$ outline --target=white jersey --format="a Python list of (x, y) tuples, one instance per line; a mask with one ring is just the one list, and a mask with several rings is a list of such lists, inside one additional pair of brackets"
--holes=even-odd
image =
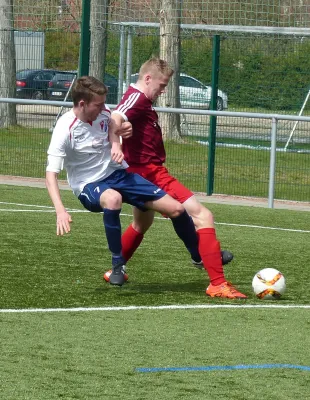
[(66, 169), (68, 182), (75, 195), (79, 196), (85, 185), (92, 182), (97, 182), (106, 178), (118, 169), (123, 169), (129, 167), (125, 161), (119, 164), (111, 160), (111, 146), (108, 136), (108, 128), (110, 121), (111, 113), (109, 109), (105, 108), (99, 115), (95, 121), (86, 123), (78, 119), (72, 110), (67, 112), (59, 118), (53, 132), (48, 152), (48, 164), (46, 170), (52, 172), (59, 173), (64, 168)]

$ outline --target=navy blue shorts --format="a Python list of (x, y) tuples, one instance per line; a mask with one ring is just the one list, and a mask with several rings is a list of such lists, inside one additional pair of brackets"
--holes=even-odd
[(161, 189), (157, 186), (135, 173), (130, 173), (123, 169), (114, 172), (108, 177), (102, 181), (86, 184), (78, 198), (86, 209), (92, 212), (102, 212), (103, 210), (100, 204), (100, 197), (103, 192), (108, 189), (112, 189), (118, 192), (122, 195), (123, 202), (133, 205), (143, 211), (147, 210), (144, 205), (147, 202), (157, 200), (166, 195), (166, 192)]

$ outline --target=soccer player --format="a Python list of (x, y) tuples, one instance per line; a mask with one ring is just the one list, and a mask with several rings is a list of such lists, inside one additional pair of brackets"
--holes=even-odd
[[(66, 170), (68, 182), (74, 193), (86, 209), (92, 212), (103, 212), (103, 221), (109, 249), (112, 255), (112, 271), (109, 282), (114, 285), (122, 285), (126, 279), (124, 271), (126, 261), (122, 254), (120, 214), (122, 201), (134, 206), (135, 215), (140, 221), (145, 210), (152, 210), (166, 214), (177, 225), (184, 226), (189, 217), (180, 203), (168, 195), (160, 188), (134, 173), (127, 172), (119, 136), (117, 132), (118, 128), (116, 124), (111, 118), (111, 112), (105, 105), (107, 89), (102, 82), (93, 77), (86, 76), (77, 79), (73, 86), (72, 91), (73, 108), (67, 112), (58, 120), (53, 132), (48, 151), (48, 164), (46, 170), (46, 185), (56, 212), (56, 235), (63, 235), (70, 232), (71, 217), (65, 208), (61, 198), (57, 177), (63, 166)], [(131, 134), (131, 124), (126, 124), (124, 136)], [(185, 241), (188, 234), (184, 231), (183, 236)]]
[[(247, 298), (230, 283), (225, 278), (223, 269), (220, 244), (217, 240), (212, 213), (198, 201), (194, 194), (169, 173), (164, 165), (166, 158), (161, 129), (158, 123), (158, 116), (152, 105), (160, 95), (164, 93), (171, 77), (174, 72), (165, 61), (158, 58), (151, 58), (141, 66), (137, 83), (131, 84), (116, 109), (112, 114), (112, 118), (119, 128), (126, 121), (131, 122), (133, 132), (132, 136), (123, 140), (123, 149), (125, 158), (129, 165), (129, 171), (137, 173), (163, 189), (182, 204), (191, 218), (182, 226), (173, 225), (176, 232), (181, 238), (184, 231), (189, 232), (192, 239), (190, 243), (185, 244), (192, 257), (193, 262), (198, 265), (202, 263), (210, 278), (210, 283), (206, 290), (207, 295), (213, 297), (236, 298)], [(151, 225), (154, 217), (154, 211), (149, 211), (133, 222), (122, 236), (123, 254), (126, 260), (130, 258), (141, 242), (144, 234)]]

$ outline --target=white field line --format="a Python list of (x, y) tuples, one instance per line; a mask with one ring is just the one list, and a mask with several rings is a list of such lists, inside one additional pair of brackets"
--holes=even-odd
[[(30, 212), (39, 213), (55, 213), (54, 209), (43, 209), (45, 210), (37, 209), (33, 210), (29, 209), (25, 210), (26, 209), (0, 209), (0, 212), (25, 212), (32, 213)], [(84, 213), (89, 212), (86, 210), (76, 210), (66, 209), (71, 213)]]
[[(26, 207), (37, 207), (38, 209), (31, 210), (27, 209), (26, 210), (22, 209), (0, 209), (0, 212), (4, 211), (5, 212), (54, 212), (54, 207), (50, 206), (32, 205), (19, 203), (1, 202), (0, 200), (0, 204), (11, 205), (21, 206)], [(230, 226), (260, 229), (274, 230), (281, 231), (293, 232), (302, 233), (310, 233), (310, 230), (304, 230), (285, 228), (273, 227), (267, 226), (253, 225), (241, 224), (227, 223), (223, 223), (215, 222), (216, 225)], [(71, 213), (87, 213), (90, 211), (85, 210), (73, 209), (68, 208), (67, 211)], [(159, 217), (155, 217), (155, 219), (162, 220), (169, 220), (169, 218)], [(132, 217), (132, 214), (122, 213), (121, 212), (120, 216), (127, 216)], [(43, 210), (39, 209), (42, 208)]]
[(9, 205), (13, 205), (27, 207), (35, 207), (49, 209), (53, 209), (55, 208), (51, 206), (37, 205), (18, 203), (10, 202), (6, 202), (0, 201), (0, 204)]
[(286, 228), (272, 227), (267, 226), (251, 225), (242, 224), (224, 223), (216, 223), (215, 221), (215, 224), (222, 225), (230, 226), (243, 227), (251, 228), (264, 229), (282, 231), (295, 232), (306, 233), (310, 233), (310, 230), (303, 230)]
[(141, 306), (97, 307), (88, 307), (66, 308), (40, 308), (18, 309), (0, 309), (0, 313), (46, 313), (69, 312), (82, 312), (101, 311), (105, 312), (110, 311), (130, 311), (153, 310), (174, 310), (197, 309), (310, 309), (310, 305), (279, 305), (277, 304), (273, 305), (269, 304), (255, 305), (217, 305), (203, 304), (201, 305), (173, 305), (151, 306)]

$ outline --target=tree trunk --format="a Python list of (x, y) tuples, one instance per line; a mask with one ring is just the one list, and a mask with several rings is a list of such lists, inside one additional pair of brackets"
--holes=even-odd
[[(14, 37), (13, 18), (13, 0), (0, 0), (0, 98), (14, 98), (16, 90), (16, 69)], [(17, 124), (16, 115), (16, 105), (12, 103), (0, 103), (0, 127), (6, 127)]]
[(91, 0), (91, 18), (90, 22), (91, 36), (90, 61), (90, 65), (89, 74), (103, 81), (104, 81), (105, 67), (106, 60), (107, 42), (107, 32), (108, 14), (109, 0)]
[[(159, 97), (158, 105), (161, 107), (180, 107), (179, 94), (179, 75), (180, 45), (180, 25), (181, 15), (180, 2), (177, 0), (162, 0), (160, 14), (160, 58), (165, 59), (175, 72), (171, 78), (165, 94)], [(160, 126), (161, 124), (164, 139), (175, 140), (180, 140), (180, 115), (173, 113), (160, 113)]]

